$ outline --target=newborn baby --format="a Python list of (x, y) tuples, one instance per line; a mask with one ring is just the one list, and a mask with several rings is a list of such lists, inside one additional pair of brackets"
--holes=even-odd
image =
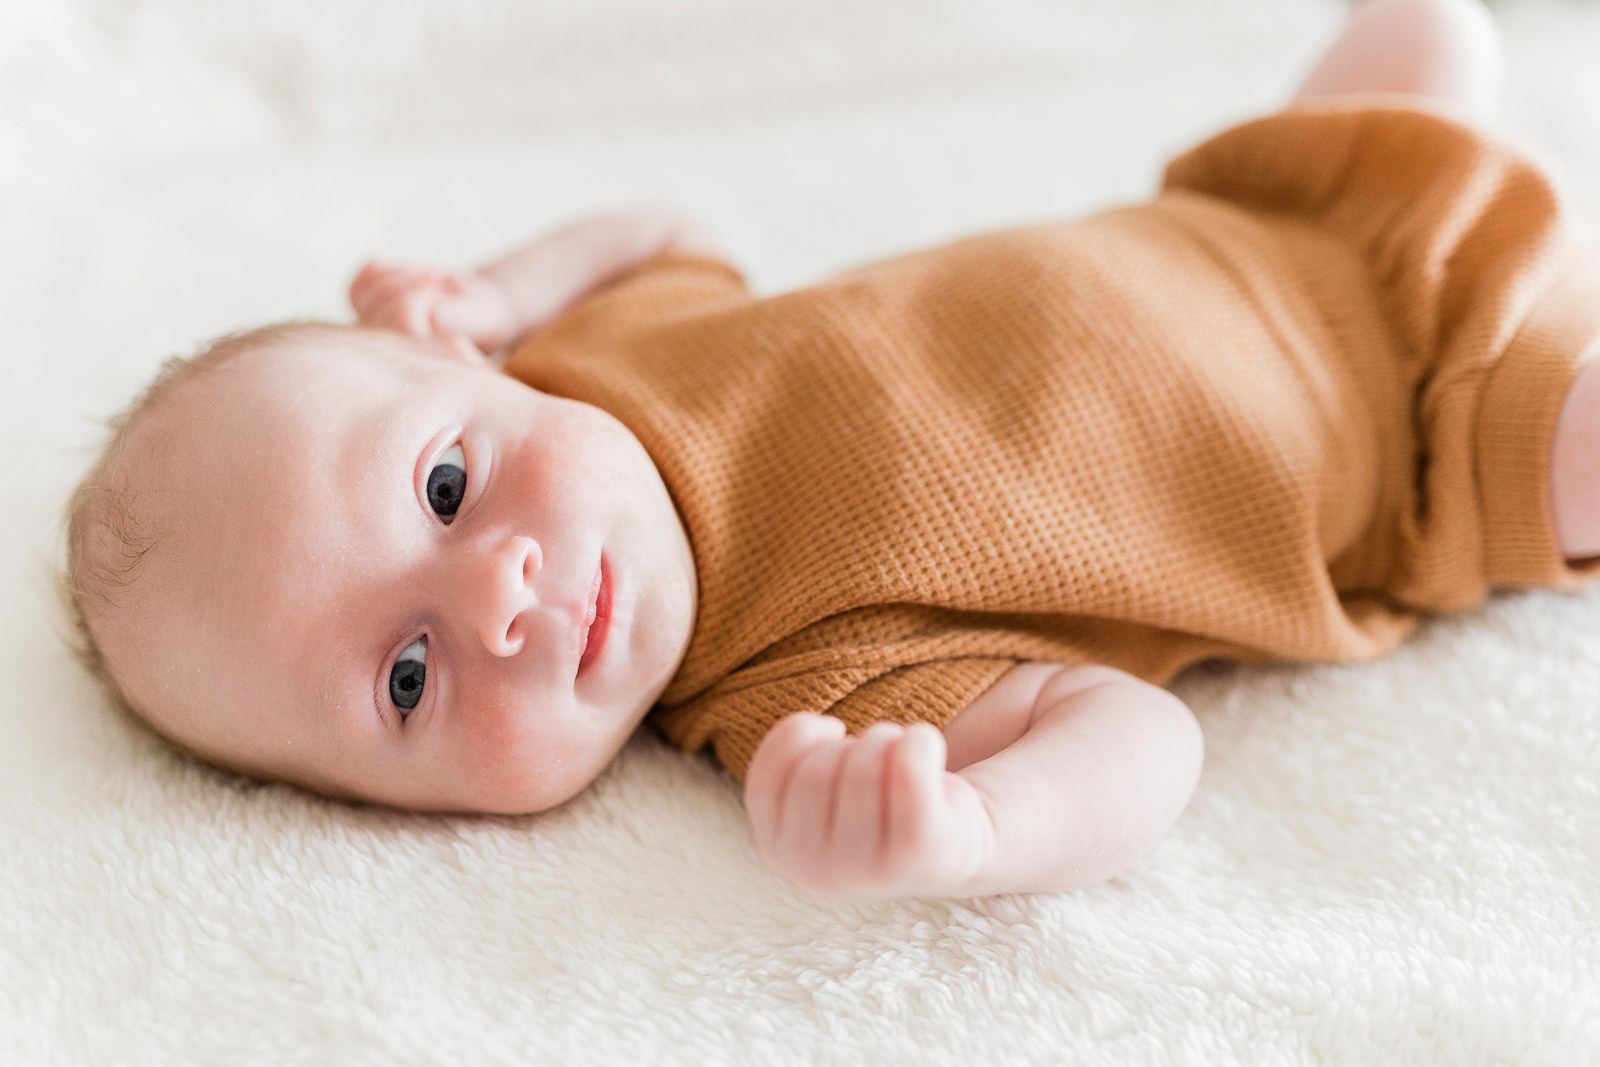
[(1472, 0), (1374, 0), (1359, 10), (1287, 111), (1228, 131), (1173, 162), (1157, 200), (1068, 223), (990, 234), (860, 269), (804, 290), (758, 300), (698, 227), (666, 211), (590, 219), (467, 274), (369, 264), (350, 287), (362, 325), (279, 324), (232, 336), (169, 368), (134, 406), (72, 504), (68, 573), (88, 657), (115, 696), (165, 736), (209, 761), (335, 796), (430, 811), (525, 813), (560, 805), (594, 781), (646, 718), (675, 743), (714, 755), (743, 784), (757, 848), (776, 872), (825, 895), (966, 895), (1071, 889), (1112, 878), (1161, 837), (1185, 806), (1201, 768), (1202, 738), (1192, 713), (1163, 685), (1203, 659), (1369, 659), (1395, 648), (1427, 613), (1471, 607), (1497, 585), (1571, 586), (1600, 567), (1600, 268), (1539, 165), (1465, 123), (1492, 105), (1499, 60), (1492, 25)]

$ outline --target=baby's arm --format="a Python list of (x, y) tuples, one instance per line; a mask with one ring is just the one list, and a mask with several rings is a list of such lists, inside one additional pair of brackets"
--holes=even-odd
[(1328, 48), (1300, 88), (1298, 98), (1378, 91), (1424, 96), (1468, 116), (1489, 117), (1498, 109), (1504, 67), (1503, 46), (1489, 9), (1478, 0), (1365, 0), (1356, 9), (1338, 39)]
[(1097, 884), (1117, 875), (1164, 834), (1184, 808), (1198, 778), (1204, 742), (1190, 709), (1169, 692), (1108, 667), (1019, 664), (940, 733), (931, 725), (876, 724), (856, 737), (846, 737), (840, 720), (809, 714), (789, 715), (763, 740), (747, 771), (746, 800), (759, 852), (770, 867), (806, 890), (826, 896), (980, 896), (1000, 893), (1065, 891)]
[(678, 210), (666, 208), (646, 208), (588, 218), (548, 234), (476, 270), (460, 273), (374, 262), (365, 265), (351, 283), (349, 297), (362, 324), (390, 327), (417, 336), (464, 336), (485, 352), (495, 351), (523, 333), (545, 324), (575, 299), (634, 266), (668, 249), (718, 255), (716, 243), (705, 227)]

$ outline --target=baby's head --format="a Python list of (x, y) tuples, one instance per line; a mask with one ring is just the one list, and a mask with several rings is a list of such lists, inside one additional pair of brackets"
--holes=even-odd
[(284, 780), (333, 795), (422, 810), (521, 813), (551, 808), (581, 791), (616, 755), (674, 673), (684, 654), (694, 619), (696, 580), (687, 538), (659, 474), (641, 444), (615, 419), (591, 406), (541, 393), (497, 372), (474, 350), (388, 331), (321, 324), (284, 324), (225, 338), (191, 361), (174, 361), (116, 426), (110, 447), (75, 495), (68, 525), (68, 584), (88, 659), (116, 697), (171, 741), (201, 757), (253, 776)]

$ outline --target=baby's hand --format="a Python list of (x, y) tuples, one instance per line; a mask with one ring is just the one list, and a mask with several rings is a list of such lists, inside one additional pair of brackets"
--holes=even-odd
[(372, 262), (365, 265), (352, 281), (348, 296), (361, 324), (395, 329), (413, 336), (447, 338), (453, 335), (464, 336), (486, 353), (494, 352), (512, 340), (517, 332), (517, 315), (509, 296), (500, 284), (477, 273), (455, 273)]
[(943, 735), (932, 724), (875, 724), (857, 737), (846, 737), (842, 721), (806, 712), (787, 716), (763, 739), (748, 769), (745, 796), (759, 853), (773, 870), (809, 892), (834, 897), (959, 896), (990, 860), (994, 851), (994, 827), (980, 794), (964, 777), (945, 771), (946, 749)]

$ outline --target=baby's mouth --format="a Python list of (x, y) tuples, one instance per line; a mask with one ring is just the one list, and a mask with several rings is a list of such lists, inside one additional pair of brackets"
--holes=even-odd
[(609, 628), (611, 605), (611, 588), (603, 553), (590, 587), (585, 617), (580, 628), (579, 657), (577, 676), (581, 678), (584, 673), (602, 653)]

